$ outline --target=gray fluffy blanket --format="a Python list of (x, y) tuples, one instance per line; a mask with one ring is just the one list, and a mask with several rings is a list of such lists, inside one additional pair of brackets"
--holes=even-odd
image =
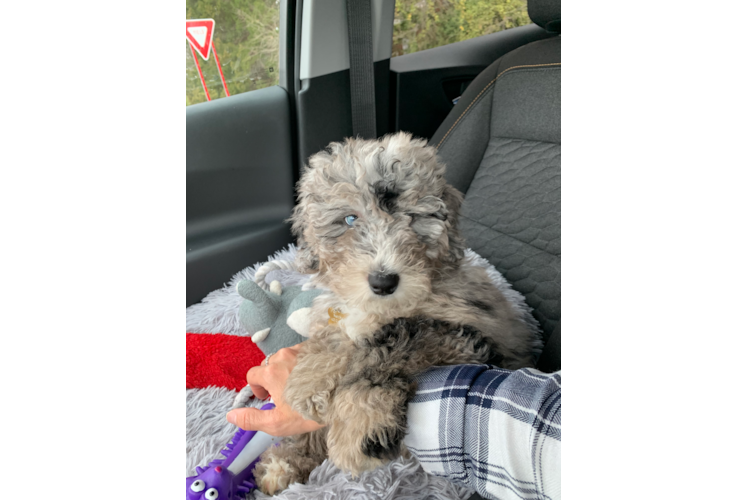
[[(427, 474), (414, 459), (401, 458), (383, 467), (363, 474), (355, 479), (326, 461), (313, 471), (307, 484), (294, 484), (273, 498), (286, 499), (325, 499), (440, 500), (467, 499), (473, 491), (453, 484), (442, 478)], [(234, 435), (236, 427), (226, 422), (225, 415), (232, 406), (237, 393), (224, 388), (212, 387), (205, 389), (188, 389), (186, 395), (186, 476), (194, 475), (196, 466), (204, 466), (220, 456), (220, 451)], [(235, 288), (236, 283), (243, 279), (253, 279), (260, 263), (238, 272), (226, 286), (209, 294), (202, 302), (187, 308), (186, 331), (194, 333), (218, 333), (247, 336), (248, 332), (240, 325), (237, 315), (238, 308), (242, 301)], [(537, 329), (537, 324), (520, 294), (512, 289), (500, 273), (484, 259), (468, 249), (465, 261), (467, 265), (475, 265), (486, 268), (494, 284), (504, 293), (528, 324)], [(283, 286), (304, 284), (310, 277), (294, 271), (278, 269), (267, 274), (265, 281), (279, 280)], [(293, 261), (296, 249), (291, 244), (288, 249), (282, 250), (270, 257), (268, 261), (277, 260)], [(270, 498), (256, 490), (247, 497), (261, 499)], [(261, 402), (253, 399), (247, 405), (259, 407)]]

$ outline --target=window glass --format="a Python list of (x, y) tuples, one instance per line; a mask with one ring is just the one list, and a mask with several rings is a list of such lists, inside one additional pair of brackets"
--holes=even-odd
[[(197, 51), (193, 51), (190, 42), (186, 41), (186, 105), (208, 101), (196, 63), (200, 66), (210, 99), (225, 97), (224, 82), (229, 95), (233, 95), (278, 84), (279, 76), (279, 0), (187, 0), (187, 20), (210, 19), (215, 20), (211, 51), (206, 62)], [(217, 63), (220, 62), (223, 80)]]
[(393, 57), (420, 51), (531, 23), (526, 9), (526, 0), (396, 0), (392, 53)]

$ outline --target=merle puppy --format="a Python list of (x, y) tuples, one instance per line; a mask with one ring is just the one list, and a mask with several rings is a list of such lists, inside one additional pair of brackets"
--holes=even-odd
[(374, 468), (406, 451), (402, 444), (406, 426), (407, 402), (414, 393), (414, 375), (430, 366), (467, 363), (485, 363), (490, 357), (509, 369), (531, 366), (538, 348), (536, 336), (492, 283), (483, 269), (463, 263), (465, 244), (458, 231), (458, 214), (463, 195), (444, 180), (445, 166), (439, 161), (434, 148), (404, 132), (375, 140), (349, 139), (311, 157), (298, 186), (298, 203), (291, 218), (299, 246), (296, 261), (301, 271), (313, 273), (312, 282), (329, 291), (318, 297), (313, 304), (313, 322), (310, 339), (301, 345), (297, 365), (289, 377), (284, 395), (286, 402), (304, 417), (327, 425), (322, 430), (285, 439), (280, 446), (267, 450), (254, 472), (261, 491), (272, 495), (294, 482), (305, 482), (310, 472), (328, 456), (337, 467), (355, 474)]

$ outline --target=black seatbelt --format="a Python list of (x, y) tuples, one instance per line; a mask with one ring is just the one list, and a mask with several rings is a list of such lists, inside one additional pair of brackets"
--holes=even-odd
[(347, 0), (348, 35), (350, 62), (350, 81), (353, 134), (366, 139), (376, 138), (376, 116), (374, 70), (373, 61), (373, 44), (371, 10), (371, 0)]

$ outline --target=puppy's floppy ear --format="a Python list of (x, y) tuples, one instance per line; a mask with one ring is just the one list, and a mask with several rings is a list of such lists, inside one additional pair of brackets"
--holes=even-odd
[(461, 204), (463, 200), (462, 193), (447, 183), (441, 198), (446, 205), (447, 213), (446, 225), (449, 239), (449, 260), (452, 262), (459, 262), (464, 258), (465, 242), (458, 229), (458, 221)]
[[(297, 205), (294, 207), (292, 215), (290, 219), (292, 232), (297, 238), (297, 244), (296, 263), (299, 271), (305, 273), (310, 273), (317, 272), (319, 265), (318, 257), (313, 250), (314, 246), (314, 242), (309, 239), (314, 237), (311, 233), (306, 235), (306, 231), (311, 231), (307, 212), (308, 198), (300, 194)], [(299, 183), (299, 191), (302, 191), (303, 178)]]
[(307, 273), (314, 273), (319, 271), (319, 256), (315, 250), (319, 243), (314, 231), (314, 226), (311, 214), (315, 199), (316, 186), (321, 184), (327, 185), (324, 172), (333, 162), (332, 150), (342, 148), (342, 143), (331, 143), (326, 150), (316, 153), (309, 158), (308, 165), (304, 168), (300, 179), (297, 185), (297, 203), (289, 220), (292, 224), (292, 232), (297, 238), (297, 246), (296, 263), (299, 271)]

